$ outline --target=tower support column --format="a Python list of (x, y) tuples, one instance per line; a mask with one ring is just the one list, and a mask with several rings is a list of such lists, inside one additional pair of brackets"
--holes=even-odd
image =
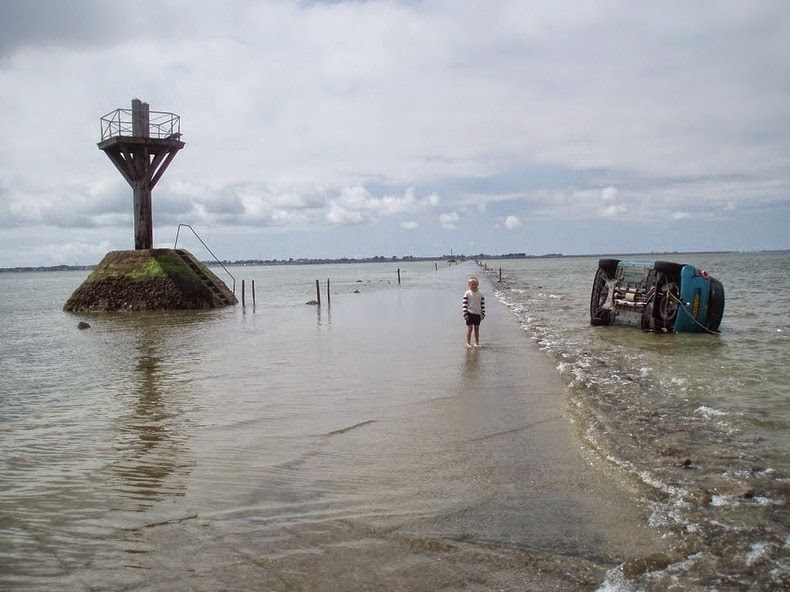
[(149, 104), (134, 98), (131, 109), (118, 109), (102, 117), (102, 140), (98, 145), (107, 155), (133, 190), (134, 238), (136, 250), (153, 249), (152, 190), (184, 143), (180, 139), (180, 118), (172, 113), (150, 111)]
[(134, 226), (135, 248), (137, 250), (153, 248), (152, 198), (152, 191), (147, 187), (147, 183), (136, 183), (133, 190), (134, 208)]

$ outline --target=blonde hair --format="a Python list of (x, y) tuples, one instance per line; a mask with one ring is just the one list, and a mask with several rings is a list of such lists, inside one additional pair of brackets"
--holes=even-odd
[(473, 281), (479, 284), (479, 281), (477, 277), (475, 276), (470, 276), (468, 280), (469, 284), (470, 283)]

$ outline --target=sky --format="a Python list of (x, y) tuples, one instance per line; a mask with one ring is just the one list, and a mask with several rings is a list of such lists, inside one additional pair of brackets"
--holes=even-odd
[[(790, 3), (785, 0), (618, 1), (418, 0), (403, 1), (106, 0), (2, 0), (0, 14), (0, 267), (96, 264), (108, 251), (134, 248), (133, 191), (99, 147), (101, 117), (140, 98), (153, 110), (179, 114), (184, 145), (153, 191), (154, 246), (173, 247), (179, 224), (189, 224), (216, 256), (223, 260), (562, 253), (612, 255), (630, 253), (790, 249)], [(210, 258), (192, 233), (181, 232), (178, 244), (203, 259)]]

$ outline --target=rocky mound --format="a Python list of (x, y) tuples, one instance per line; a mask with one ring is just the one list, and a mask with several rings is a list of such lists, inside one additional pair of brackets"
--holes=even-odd
[(118, 251), (108, 253), (99, 265), (66, 302), (64, 310), (71, 312), (174, 310), (191, 309), (208, 309), (236, 302), (235, 298), (223, 283), (187, 252), (168, 249), (150, 249), (152, 250)]
[(108, 311), (126, 310), (130, 311), (157, 310), (198, 309), (213, 308), (211, 292), (205, 286), (185, 281), (180, 278), (160, 277), (135, 279), (125, 276), (104, 278), (81, 286), (67, 301), (64, 310), (73, 312)]

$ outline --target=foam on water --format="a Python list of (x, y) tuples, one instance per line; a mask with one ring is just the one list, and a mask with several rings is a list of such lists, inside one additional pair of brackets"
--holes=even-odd
[[(500, 325), (501, 341), (468, 355), (461, 342), (459, 290), (443, 301), (434, 293), (409, 298), (410, 290), (431, 288), (441, 274), (404, 272), (403, 298), (366, 298), (390, 288), (395, 278), (392, 265), (243, 270), (260, 282), (258, 306), (198, 315), (90, 317), (95, 328), (82, 334), (59, 308), (84, 277), (73, 274), (4, 277), (0, 314), (7, 321), (0, 347), (3, 486), (0, 555), (2, 582), (20, 589), (44, 589), (56, 579), (64, 589), (98, 589), (108, 580), (131, 589), (170, 589), (195, 584), (231, 589), (240, 576), (258, 578), (261, 589), (276, 589), (296, 573), (292, 588), (345, 580), (350, 560), (368, 567), (357, 589), (386, 589), (375, 568), (385, 564), (404, 589), (458, 589), (472, 582), (480, 589), (588, 589), (615, 590), (771, 590), (788, 588), (788, 441), (789, 435), (787, 317), (790, 301), (787, 254), (688, 256), (723, 281), (728, 297), (721, 336), (646, 335), (634, 330), (588, 326), (589, 289), (597, 262), (586, 257), (503, 262), (506, 281), (490, 283), (512, 312), (512, 327)], [(591, 535), (619, 526), (618, 520), (600, 521), (607, 499), (562, 497), (578, 476), (563, 474), (563, 463), (541, 463), (531, 455), (534, 434), (552, 435), (562, 418), (555, 410), (536, 422), (540, 388), (523, 389), (533, 354), (550, 359), (567, 389), (567, 413), (577, 431), (586, 465), (642, 494), (647, 524), (667, 553), (614, 567), (614, 553)], [(569, 525), (562, 510), (545, 517), (533, 498), (532, 470), (556, 485), (556, 490), (535, 492), (580, 514)], [(304, 307), (315, 294), (309, 273), (333, 278), (335, 310)], [(402, 321), (426, 312), (431, 320), (414, 327)], [(517, 337), (526, 333), (541, 349), (524, 348)], [(505, 374), (496, 366), (505, 359), (516, 360)], [(492, 317), (483, 328), (485, 339), (496, 325)], [(187, 575), (184, 562), (201, 568)], [(319, 559), (326, 574), (313, 575)]]
[[(721, 336), (651, 335), (627, 328), (588, 326), (589, 289), (598, 261), (582, 258), (553, 262), (538, 260), (503, 263), (503, 282), (497, 282), (497, 297), (508, 306), (524, 328), (547, 353), (558, 358), (557, 368), (569, 385), (569, 409), (588, 444), (609, 461), (640, 480), (654, 492), (645, 501), (653, 507), (650, 522), (671, 539), (682, 560), (631, 579), (639, 589), (662, 590), (671, 585), (721, 590), (739, 588), (746, 579), (754, 590), (790, 586), (786, 546), (780, 543), (789, 529), (786, 505), (790, 411), (786, 368), (790, 363), (787, 345), (774, 342), (787, 320), (781, 311), (790, 308), (790, 279), (773, 271), (788, 268), (788, 253), (744, 256), (716, 256), (703, 265), (722, 281), (729, 296)], [(603, 589), (629, 589), (629, 581), (611, 575)], [(748, 279), (748, 307), (741, 306), (739, 283)], [(746, 549), (760, 549), (759, 561), (745, 561)]]

